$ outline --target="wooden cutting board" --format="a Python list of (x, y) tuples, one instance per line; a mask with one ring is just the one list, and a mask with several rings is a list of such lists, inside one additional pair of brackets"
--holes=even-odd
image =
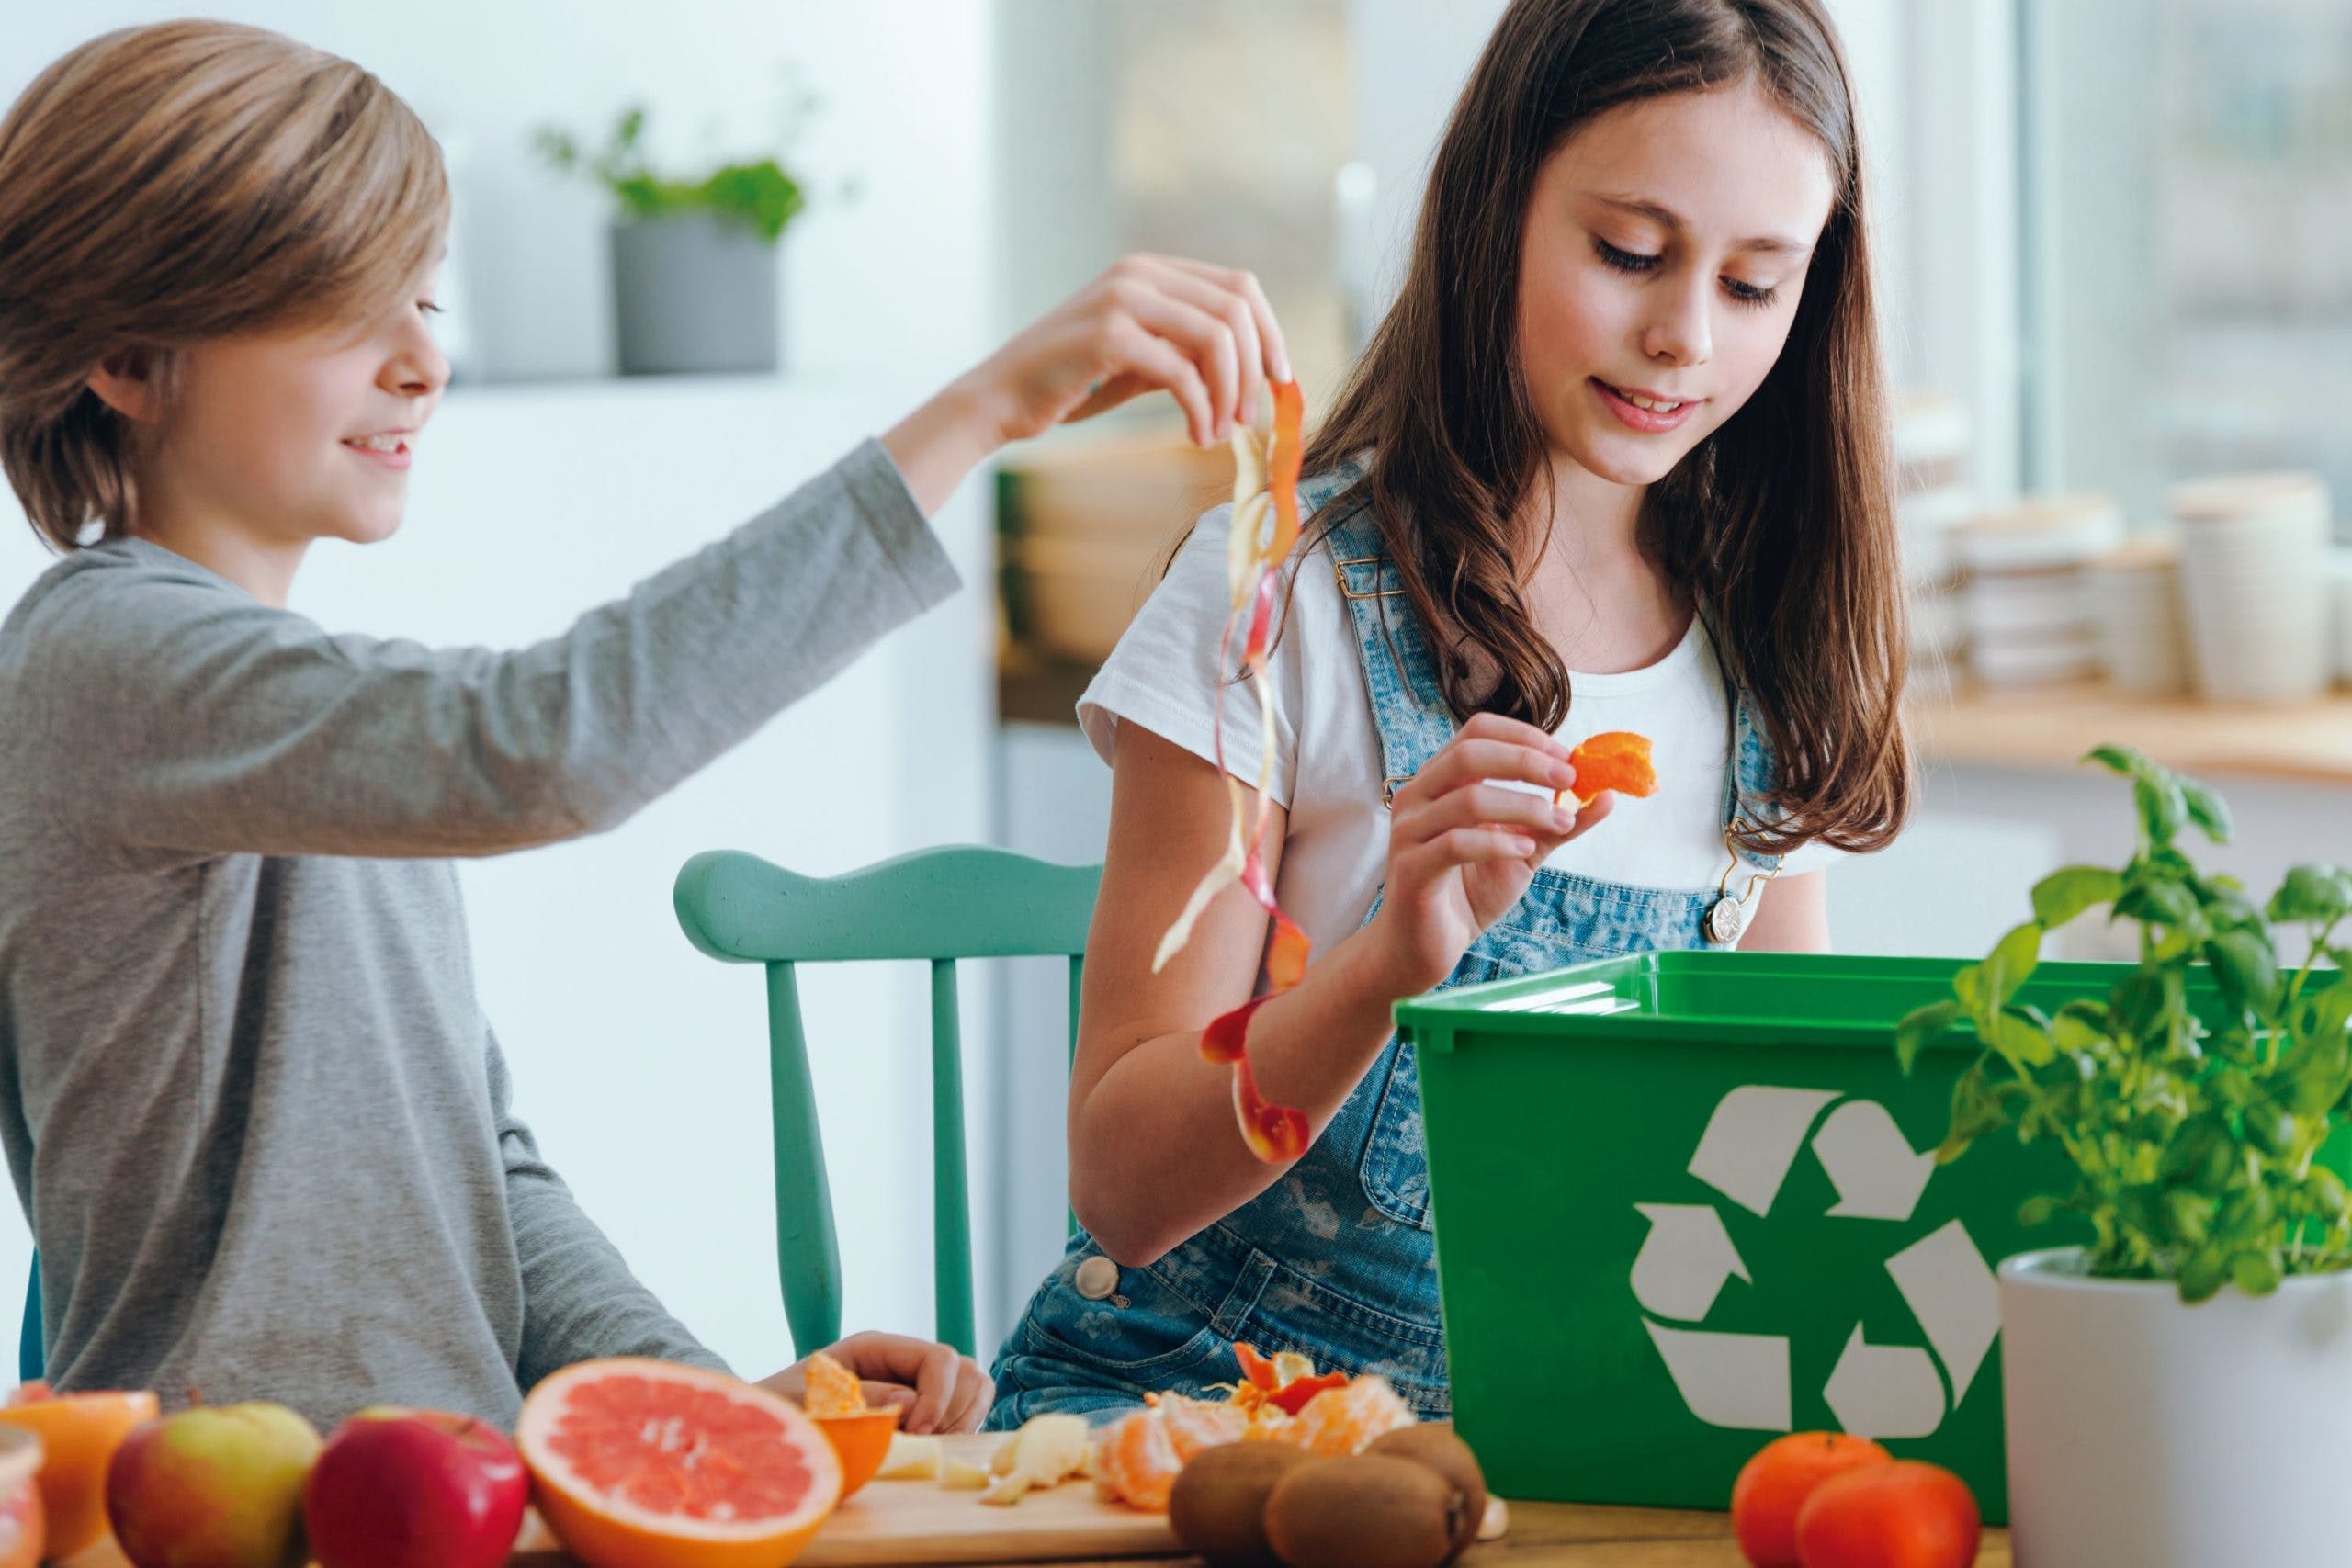
[[(984, 1505), (977, 1492), (947, 1490), (933, 1481), (873, 1481), (840, 1508), (796, 1564), (796, 1568), (864, 1568), (907, 1564), (976, 1564), (1177, 1555), (1180, 1551), (1165, 1516), (1140, 1513), (1100, 1499), (1091, 1483), (1080, 1478), (1046, 1492), (1032, 1492), (1009, 1507)], [(1003, 1435), (970, 1435), (944, 1438), (945, 1452), (983, 1466)]]
[[(1047, 1492), (1033, 1492), (1010, 1507), (982, 1505), (978, 1492), (947, 1490), (933, 1481), (872, 1482), (835, 1513), (797, 1563), (795, 1568), (884, 1568), (888, 1565), (1004, 1563), (1181, 1555), (1165, 1517), (1138, 1513), (1098, 1499), (1091, 1483), (1080, 1478)], [(527, 1515), (515, 1546), (513, 1568), (563, 1568), (573, 1563), (534, 1511)], [(983, 1465), (1003, 1435), (967, 1435), (944, 1438), (947, 1453)], [(69, 1561), (65, 1568), (130, 1568), (110, 1539)]]

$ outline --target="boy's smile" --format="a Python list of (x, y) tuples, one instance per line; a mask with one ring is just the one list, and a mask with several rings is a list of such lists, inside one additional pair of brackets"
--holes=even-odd
[(365, 459), (394, 470), (405, 470), (413, 459), (413, 442), (418, 432), (413, 427), (376, 432), (367, 435), (344, 437), (342, 444)]

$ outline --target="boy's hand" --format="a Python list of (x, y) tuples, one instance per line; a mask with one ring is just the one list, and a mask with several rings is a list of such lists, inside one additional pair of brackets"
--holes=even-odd
[(1195, 444), (1213, 446), (1262, 405), (1265, 382), (1290, 379), (1289, 359), (1272, 310), (1253, 275), (1179, 257), (1135, 254), (1123, 258), (1075, 295), (1013, 338), (973, 372), (969, 380), (993, 412), (1003, 441), (1025, 439), (1062, 423), (1082, 420), (1148, 390), (1164, 389), (1181, 404)]
[[(915, 1435), (977, 1430), (994, 1397), (992, 1380), (974, 1360), (942, 1344), (896, 1335), (865, 1332), (845, 1338), (826, 1352), (862, 1379), (867, 1402), (878, 1407), (905, 1406), (900, 1430)], [(807, 1394), (804, 1361), (760, 1382), (759, 1385), (800, 1404)]]
[(1182, 409), (1193, 442), (1209, 447), (1267, 405), (1265, 383), (1293, 378), (1286, 349), (1269, 302), (1252, 274), (1178, 257), (1138, 254), (1126, 256), (892, 428), (882, 439), (922, 511), (933, 513), (972, 467), (1002, 446), (1093, 415), (1156, 389), (1167, 390)]

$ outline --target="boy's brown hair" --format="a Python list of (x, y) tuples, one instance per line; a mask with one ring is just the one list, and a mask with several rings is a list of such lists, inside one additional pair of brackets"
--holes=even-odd
[(225, 334), (353, 320), (386, 302), (441, 251), (449, 199), (438, 147), (411, 109), (376, 77), (349, 62), (263, 28), (191, 19), (118, 31), (88, 40), (49, 66), (0, 120), (0, 462), (35, 529), (60, 552), (130, 533), (135, 506), (131, 443), (138, 433), (86, 386), (99, 365), (130, 355), (168, 400), (176, 348)]

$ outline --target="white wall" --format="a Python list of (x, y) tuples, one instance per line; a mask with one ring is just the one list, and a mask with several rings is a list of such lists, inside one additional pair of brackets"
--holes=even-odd
[(616, 0), (416, 0), (392, 6), (349, 0), (225, 0), (195, 8), (178, 0), (80, 0), (56, 6), (6, 0), (0, 23), (0, 100), (11, 100), (43, 65), (76, 42), (114, 27), (201, 13), (281, 29), (367, 65), (412, 103), (441, 139), (465, 149), (461, 240), (486, 370), (498, 379), (594, 375), (612, 367), (602, 191), (541, 165), (527, 143), (536, 126), (557, 122), (595, 146), (623, 104), (646, 103), (654, 149), (686, 159), (715, 152), (761, 150), (780, 100), (779, 70), (790, 63), (825, 103), (788, 161), (809, 171), (814, 208), (786, 234), (786, 337), (796, 366), (821, 372), (887, 364), (919, 379), (951, 373), (977, 352), (986, 325), (990, 6), (986, 0), (668, 0), (658, 7)]
[[(634, 96), (685, 141), (716, 116), (754, 131), (767, 112), (771, 65), (789, 57), (829, 102), (805, 150), (812, 166), (861, 186), (854, 204), (828, 201), (787, 237), (787, 332), (796, 372), (781, 380), (588, 382), (568, 389), (456, 388), (420, 450), (407, 528), (368, 551), (322, 547), (297, 587), (294, 606), (335, 628), (399, 633), (435, 642), (513, 646), (545, 634), (763, 506), (978, 355), (989, 334), (989, 6), (980, 0), (679, 0), (656, 9), (608, 0), (419, 0), (399, 7), (279, 0), (226, 0), (213, 13), (285, 28), (368, 64), (472, 153), (466, 243), (485, 355), (502, 374), (566, 376), (599, 371), (609, 359), (599, 197), (539, 170), (522, 143), (530, 127), (549, 118), (589, 128)], [(937, 523), (971, 590), (892, 638), (829, 688), (612, 835), (464, 868), (484, 1001), (516, 1068), (518, 1106), (584, 1204), (673, 1311), (745, 1371), (764, 1374), (790, 1359), (775, 1283), (763, 1002), (757, 969), (712, 964), (687, 946), (670, 912), (671, 877), (699, 849), (745, 847), (801, 870), (833, 873), (924, 844), (985, 839), (991, 820), (989, 516), (984, 479), (972, 480)], [(811, 973), (803, 985), (842, 1236), (849, 1327), (931, 1328), (925, 981), (909, 971)], [(106, 27), (184, 14), (184, 4), (0, 2), (0, 99), (11, 99), (50, 58)], [(11, 602), (48, 560), (0, 491), (0, 604)], [(0, 1323), (29, 1247), (15, 1204), (0, 1203)], [(984, 1010), (973, 1011), (970, 1101), (990, 1099)], [(975, 1164), (992, 1158), (991, 1130), (973, 1128)]]

